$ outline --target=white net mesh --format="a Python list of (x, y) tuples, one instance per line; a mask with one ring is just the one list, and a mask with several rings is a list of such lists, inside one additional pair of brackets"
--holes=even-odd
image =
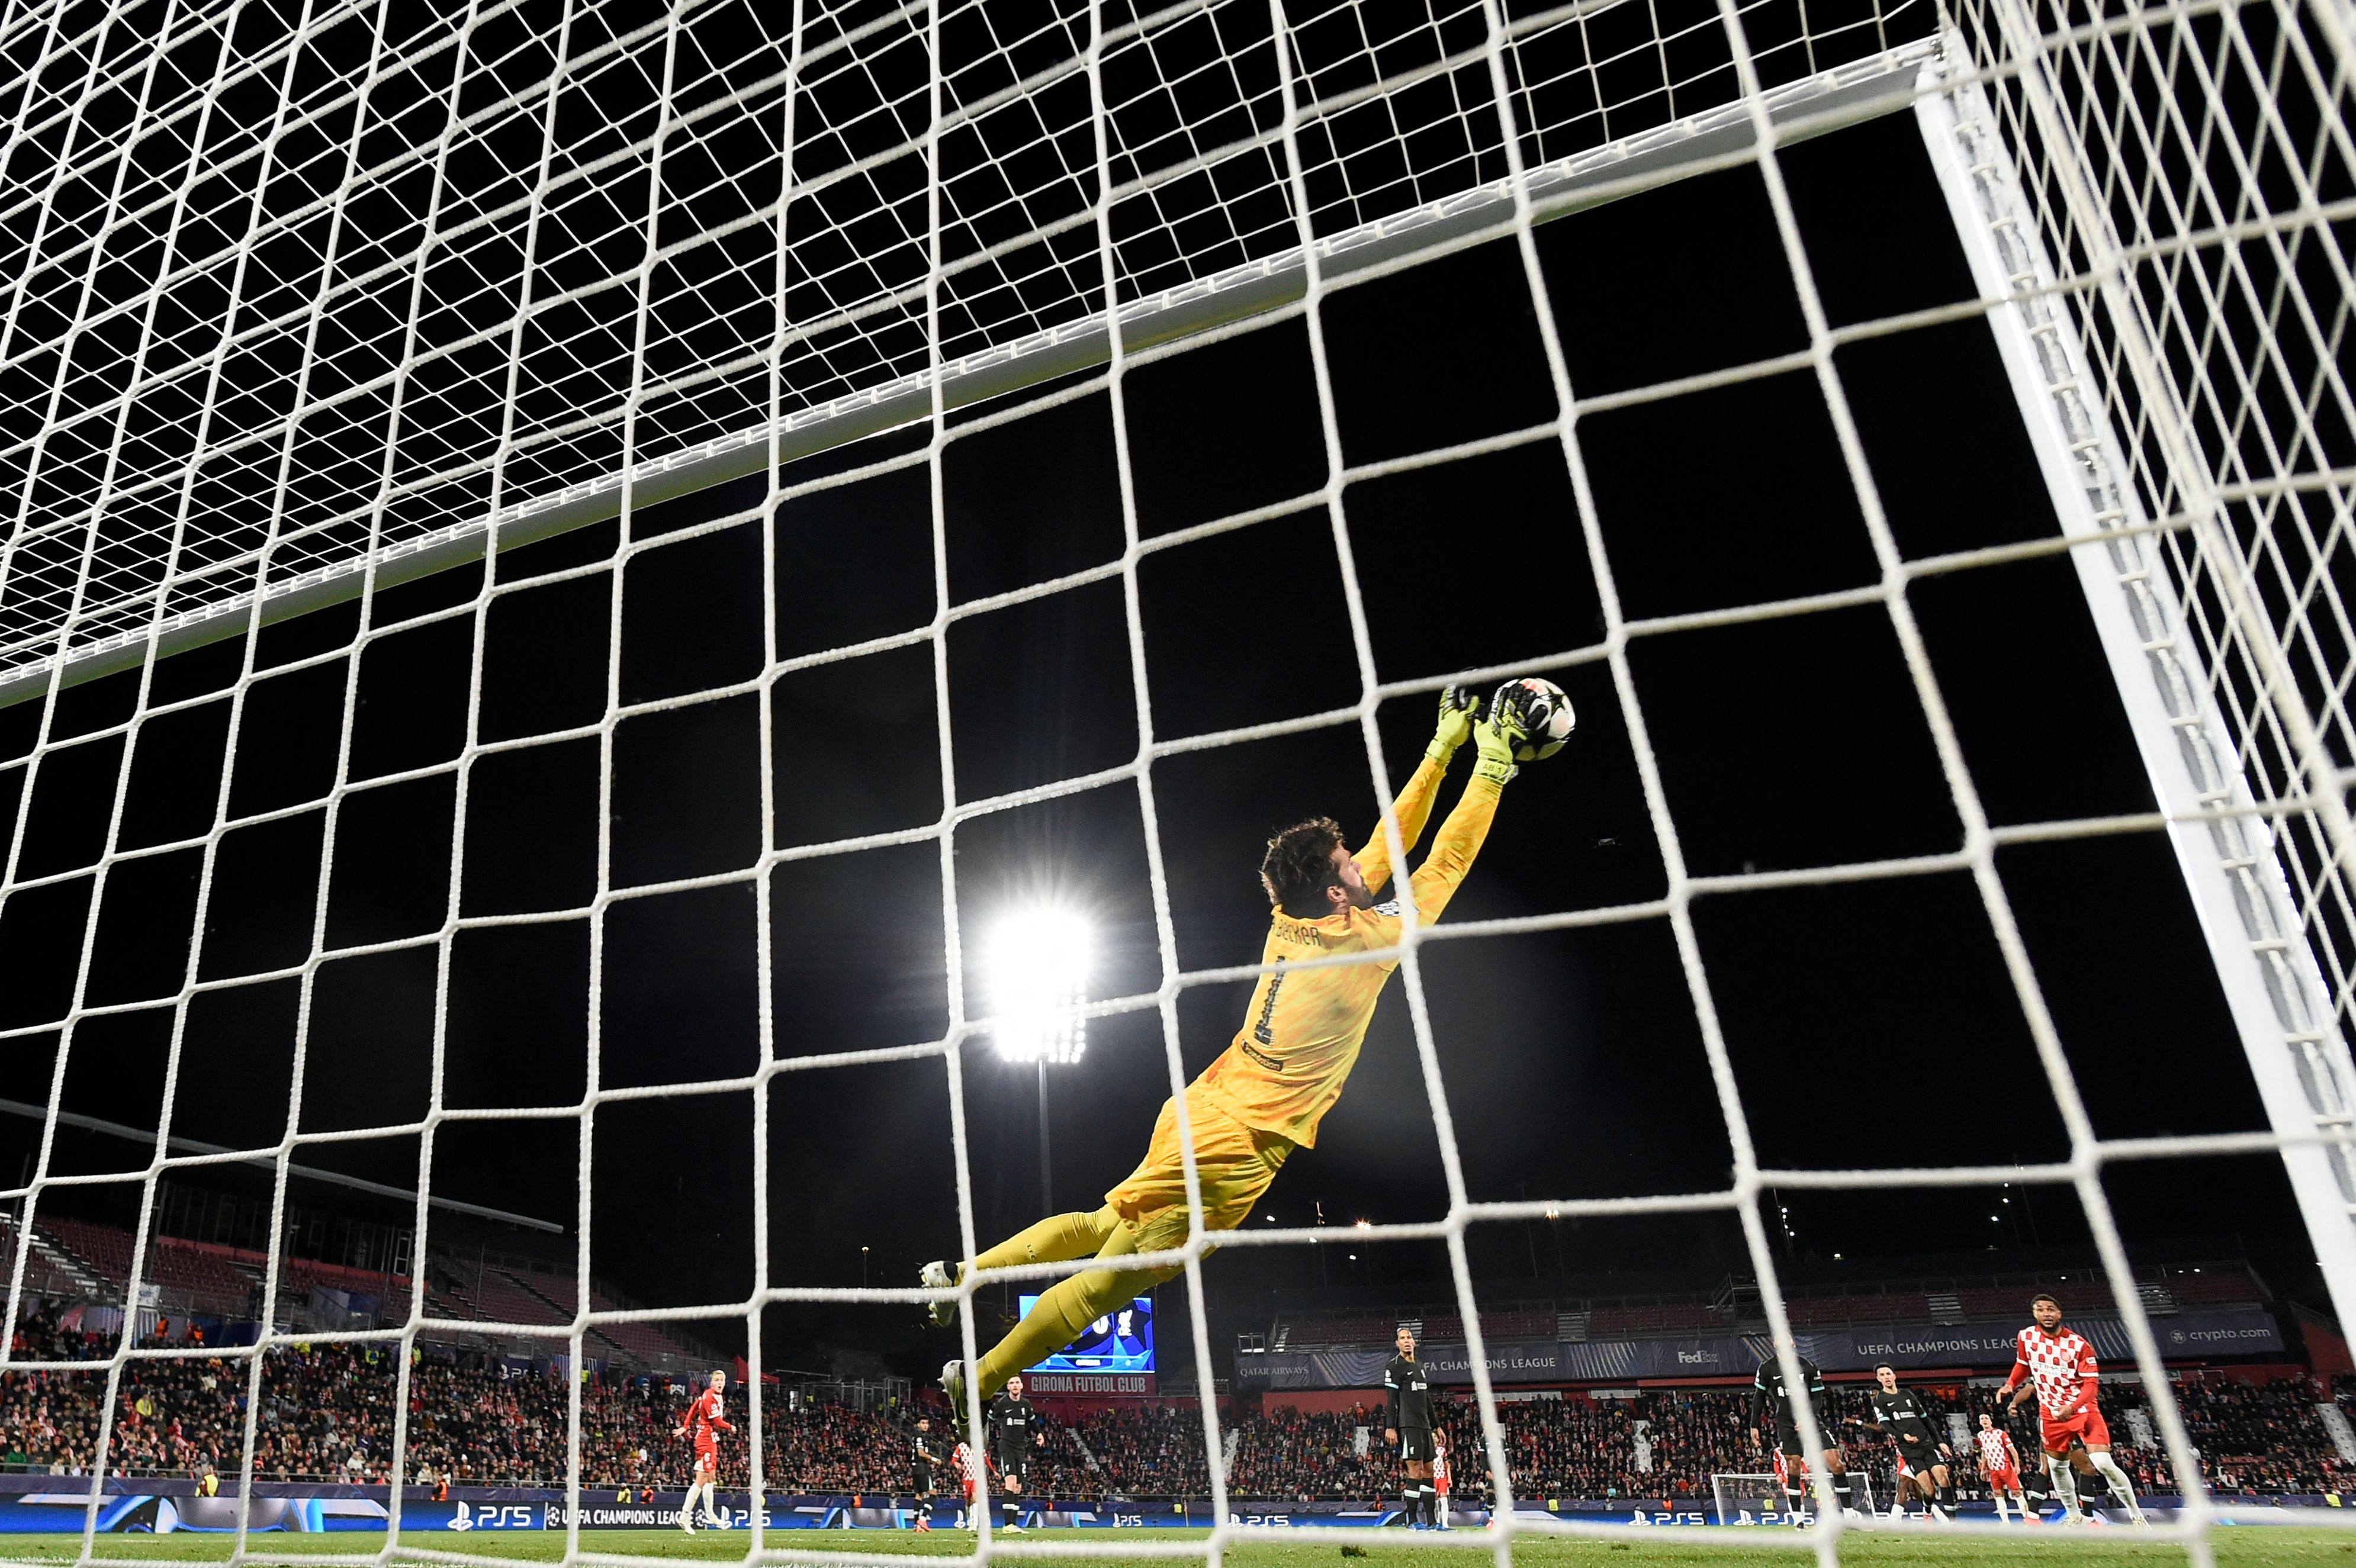
[[(805, 425), (879, 405), (920, 413), (928, 365), (1022, 356), (1104, 330), (1097, 214), (1109, 226), (1112, 292), (1122, 304), (1244, 291), (1297, 259), (1267, 20), (1250, 5), (1189, 5), (1107, 18), (1098, 72), (1086, 65), (1087, 14), (1042, 8), (1018, 31), (974, 7), (941, 15), (938, 123), (923, 65), (936, 16), (923, 6), (812, 16), (795, 65), (787, 16), (759, 5), (584, 7), (558, 32), (510, 7), (428, 9), (383, 19), (372, 6), (171, 7), (161, 28), (37, 7), (12, 24), (17, 113), (11, 139), (5, 469), (16, 505), (0, 582), (0, 669), (121, 655), (156, 622), (169, 641), (260, 592), (312, 604), (327, 581), (350, 594), (369, 540), (397, 575), (480, 541), (487, 517), (612, 514), (621, 469), (672, 470), (712, 443), (739, 473), (759, 464), (768, 413)], [(1505, 173), (1478, 8), (1404, 14), (1388, 28), (1345, 5), (1293, 19), (1307, 232), (1333, 244), (1491, 187)], [(1505, 45), (1532, 168), (1547, 169), (1732, 103), (1738, 90), (1714, 16), (1657, 27), (1613, 6), (1537, 9), (1508, 25)], [(1780, 87), (1882, 52), (1895, 40), (1878, 5), (1832, 27), (1758, 6), (1762, 67)], [(787, 112), (795, 119), (792, 197), (779, 204)], [(1108, 197), (1090, 149), (1101, 103)], [(938, 191), (937, 287), (926, 207)]]
[[(413, 1136), (429, 1191), (436, 1140), (472, 1122), (579, 1128), (579, 1277), (589, 1277), (598, 1115), (635, 1101), (754, 1089), (751, 1299), (732, 1309), (762, 1362), (761, 1308), (782, 1301), (915, 1304), (911, 1290), (771, 1284), (769, 1086), (830, 1067), (944, 1060), (963, 1251), (977, 1251), (959, 1059), (987, 1023), (963, 997), (956, 831), (1050, 797), (1132, 790), (1142, 826), (1160, 980), (1090, 1011), (1158, 1016), (1177, 1091), (1180, 997), (1254, 966), (1185, 967), (1162, 858), (1154, 765), (1181, 753), (1316, 729), (1355, 730), (1388, 806), (1377, 707), (1441, 679), (1379, 677), (1344, 484), (1520, 446), (1558, 449), (1600, 599), (1602, 635), (1507, 668), (1607, 671), (1663, 858), (1660, 898), (1410, 932), (1399, 960), (1450, 1208), (1444, 1220), (1376, 1228), (1449, 1251), (1505, 1534), (1577, 1530), (1515, 1516), (1464, 1243), (1493, 1220), (1730, 1211), (1740, 1221), (1782, 1354), (1794, 1354), (1760, 1196), (1772, 1188), (1901, 1187), (2040, 1180), (2083, 1202), (2147, 1378), (2160, 1361), (2100, 1183), (2106, 1162), (2172, 1154), (2322, 1148), (2348, 1125), (2340, 1020), (2355, 961), (2343, 859), (2350, 412), (2340, 362), (2351, 289), (2339, 228), (2351, 215), (2344, 16), (2287, 1), (2048, 15), (2026, 5), (1588, 5), (1451, 10), (1190, 2), (1147, 15), (1109, 8), (13, 5), (0, 24), (10, 108), (0, 445), (0, 674), (39, 699), (34, 741), (12, 765), (28, 800), (44, 771), (212, 699), (172, 695), (158, 655), (358, 597), (358, 633), (327, 651), (272, 660), (248, 634), (229, 690), (226, 754), (273, 688), (307, 672), (337, 687), (332, 776), (262, 806), (223, 768), (208, 816), (178, 833), (126, 847), (131, 744), (88, 863), (55, 870), (20, 811), (0, 900), (82, 881), (89, 898), (71, 986), (0, 1041), (59, 1040), (27, 1200), (98, 1179), (50, 1168), (75, 1040), (106, 1019), (147, 1013), (170, 1020), (155, 1157), (136, 1176), (261, 1157), (275, 1168), (272, 1257), (307, 1145)], [(1721, 1034), (1692, 906), (1698, 897), (1796, 885), (1960, 871), (1971, 879), (2067, 1133), (2069, 1155), (2048, 1166), (1844, 1171), (1762, 1168)], [(448, 757), (361, 767), (353, 754), (380, 589), (439, 567), (618, 516), (621, 542), (540, 585), (659, 560), (793, 504), (885, 472), (928, 485), (934, 604), (928, 619), (845, 643), (780, 651), (776, 528), (759, 528), (766, 645), (755, 674), (649, 698), (626, 681), (621, 592), (594, 702), (572, 726), (517, 738), (485, 725), (485, 661), (495, 607), (520, 583), (399, 620), (467, 628), (463, 734)], [(1648, 1198), (1476, 1200), (1469, 1190), (1424, 991), (1430, 942), (1638, 921), (1672, 933), (1732, 1152), (1725, 1189)], [(2107, 1142), (2097, 1136), (1995, 869), (1999, 846), (2167, 824), (2213, 836), (2309, 1116), (2263, 1134)], [(1963, 832), (1953, 850), (1781, 872), (1689, 873), (1629, 660), (1643, 638), (1856, 606), (1884, 609)], [(1992, 827), (1962, 752), (1909, 597), (1922, 578), (2045, 554), (2108, 552), (2202, 787), (2161, 816)], [(1797, 370), (1820, 389), (1876, 570), (1867, 586), (1731, 608), (1632, 617), (1597, 517), (1581, 421), (1614, 410)], [(779, 833), (772, 713), (761, 705), (757, 844), (740, 861), (659, 878), (616, 869), (616, 733), (896, 647), (933, 666), (941, 808), (920, 826), (795, 838)], [(2134, 506), (2097, 496), (2084, 535), (1910, 560), (1893, 539), (1836, 351), (1940, 321), (2021, 313), (2079, 462), (2117, 464)], [(1534, 226), (1544, 217), (1683, 173), (1755, 166), (1806, 327), (1802, 349), (1770, 360), (1585, 398), (1572, 382)], [(1156, 555), (1280, 517), (1322, 516), (1346, 596), (1355, 700), (1329, 711), (1175, 738), (1156, 730), (1140, 568)], [(1355, 282), (1501, 237), (1525, 279), (1554, 413), (1481, 442), (1352, 465), (1343, 451), (1328, 303)], [(2015, 299), (1835, 327), (1826, 317), (1778, 158), (1802, 134), (1917, 100), (1954, 109)], [(871, 1049), (784, 1052), (774, 1036), (774, 876), (787, 865), (894, 846), (937, 847), (949, 1024), (941, 1037)], [(1126, 398), (1130, 372), (1248, 318), (1307, 324), (1323, 452), (1306, 492), (1186, 528), (1142, 524)], [(953, 408), (1077, 370), (1109, 396), (1122, 500), (1116, 560), (956, 603), (939, 473), (956, 442), (1054, 404), (951, 423)], [(1135, 699), (1134, 754), (1023, 789), (961, 791), (948, 683), (952, 628), (1020, 603), (1117, 583)], [(762, 1053), (749, 1072), (692, 1085), (606, 1082), (599, 1023), (605, 943), (633, 902), (718, 886), (749, 889)], [(315, 816), (325, 846), (299, 952), (209, 969), (188, 944), (164, 995), (104, 1002), (91, 988), (103, 890), (143, 861), (193, 851), (198, 931), (233, 832)], [(463, 933), (584, 921), (589, 934), (586, 1083), (577, 1102), (533, 1110), (461, 1107), (443, 1083), (453, 944)], [(320, 975), (334, 961), (411, 952), (438, 965), (426, 1114), (412, 1122), (299, 1131)], [(594, 752), (595, 863), (573, 896), (529, 912), (472, 913), (462, 900), (471, 780), (518, 752), (577, 743)], [(203, 997), (290, 984), (298, 998), (285, 1130), (241, 1147), (189, 1152), (173, 1140), (187, 1019)], [(430, 930), (355, 937), (330, 919), (340, 831), (374, 795), (449, 779), (454, 865), (432, 869)], [(750, 505), (670, 532), (632, 531), (648, 503), (730, 478), (766, 475)], [(923, 439), (847, 474), (788, 475), (785, 460), (901, 424)], [(138, 666), (129, 716), (63, 726), (69, 681)], [(562, 1335), (712, 1309), (600, 1308), (584, 1293)], [(10, 1319), (55, 1264), (13, 1227)], [(2153, 1397), (2177, 1475), (2199, 1474), (2163, 1379)], [(1199, 1241), (1183, 1263), (1199, 1366), (1209, 1367)], [(423, 1291), (394, 1340), (483, 1328), (435, 1319)], [(1312, 1243), (1317, 1232), (1271, 1224), (1223, 1245)], [(2204, 1557), (2209, 1509), (2194, 1486), (2182, 1524)], [(1136, 1543), (1126, 1553), (1200, 1555), (1202, 1542)]]

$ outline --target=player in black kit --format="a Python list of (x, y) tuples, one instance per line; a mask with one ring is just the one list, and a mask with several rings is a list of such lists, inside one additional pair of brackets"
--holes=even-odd
[(991, 1402), (985, 1413), (991, 1435), (991, 1447), (1004, 1485), (1005, 1496), (1001, 1500), (1009, 1517), (1008, 1531), (1020, 1532), (1018, 1498), (1023, 1487), (1022, 1473), (1028, 1468), (1028, 1456), (1034, 1444), (1044, 1445), (1044, 1435), (1038, 1426), (1037, 1409), (1023, 1397), (1023, 1381), (1018, 1376), (1010, 1379), (1002, 1392)]
[(1409, 1529), (1422, 1529), (1437, 1520), (1430, 1462), (1433, 1454), (1428, 1370), (1416, 1357), (1416, 1340), (1411, 1330), (1403, 1325), (1397, 1333), (1398, 1354), (1384, 1371), (1387, 1399), (1386, 1443), (1397, 1445), (1407, 1477), (1402, 1491), (1404, 1511)]
[[(1772, 1354), (1762, 1361), (1755, 1375), (1751, 1439), (1757, 1445), (1763, 1423), (1774, 1438), (1773, 1464), (1794, 1514), (1805, 1512), (1807, 1457), (1780, 1360)], [(1852, 1508), (1852, 1485), (1842, 1452), (1837, 1444), (1827, 1441), (1820, 1458), (1839, 1505), (1846, 1513)], [(1826, 1387), (1821, 1370), (1804, 1357), (1797, 1358), (1807, 1397), (1820, 1408)]]
[(1910, 1488), (1923, 1499), (1936, 1518), (1948, 1519), (1954, 1500), (1947, 1460), (1953, 1450), (1937, 1437), (1925, 1407), (1914, 1391), (1899, 1388), (1893, 1368), (1886, 1364), (1876, 1368), (1877, 1387), (1869, 1395), (1870, 1419), (1858, 1423), (1869, 1430), (1879, 1431), (1890, 1439), (1898, 1454), (1898, 1496), (1892, 1516), (1902, 1517)]
[(909, 1435), (909, 1454), (916, 1506), (917, 1528), (929, 1531), (931, 1527), (931, 1508), (937, 1487), (936, 1474), (943, 1460), (938, 1439), (932, 1433), (930, 1419), (920, 1414)]

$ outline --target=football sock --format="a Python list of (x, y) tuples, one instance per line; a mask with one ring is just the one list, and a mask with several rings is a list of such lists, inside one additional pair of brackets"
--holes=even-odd
[(1419, 1488), (1410, 1484), (1403, 1488), (1402, 1499), (1403, 1523), (1411, 1528), (1419, 1521), (1419, 1508), (1420, 1497)]
[(1848, 1472), (1843, 1471), (1832, 1476), (1831, 1482), (1838, 1506), (1846, 1511), (1854, 1507), (1853, 1479)]
[(1434, 1485), (1428, 1481), (1420, 1488), (1424, 1518), (1427, 1524), (1436, 1527), (1440, 1521), (1440, 1515), (1438, 1493)]
[(2010, 1517), (2005, 1493), (1997, 1491), (1992, 1494), (1999, 1522), (2008, 1522)]
[(2047, 1463), (2048, 1474), (2051, 1480), (2054, 1494), (2061, 1502), (2067, 1514), (2074, 1516), (2080, 1512), (2080, 1505), (2072, 1468), (2066, 1460), (2057, 1460), (2049, 1456)]
[(2108, 1452), (2090, 1456), (2096, 1468), (2103, 1476), (2120, 1504), (2134, 1520), (2140, 1520), (2143, 1517), (2132, 1481)]
[(980, 1254), (976, 1264), (983, 1268), (1004, 1267), (1028, 1264), (1067, 1261), (1095, 1254), (1120, 1222), (1118, 1213), (1108, 1205), (1093, 1212), (1070, 1212), (1044, 1219)]

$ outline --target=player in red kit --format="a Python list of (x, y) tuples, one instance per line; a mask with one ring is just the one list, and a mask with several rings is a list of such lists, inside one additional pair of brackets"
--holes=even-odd
[(699, 1494), (703, 1499), (706, 1523), (724, 1529), (726, 1521), (715, 1512), (714, 1490), (718, 1467), (717, 1432), (736, 1430), (723, 1416), (725, 1371), (716, 1369), (711, 1373), (709, 1386), (691, 1403), (677, 1434), (681, 1436), (692, 1435), (695, 1450), (694, 1477), (684, 1500), (680, 1521), (681, 1530), (693, 1533), (692, 1512)]
[(954, 1527), (958, 1529), (978, 1528), (972, 1521), (979, 1517), (973, 1512), (984, 1467), (988, 1462), (979, 1449), (960, 1441), (954, 1448), (951, 1462), (960, 1485), (963, 1503)]
[(2034, 1392), (2040, 1404), (2046, 1467), (2071, 1522), (2083, 1520), (2070, 1456), (2072, 1444), (2082, 1445), (2087, 1461), (2124, 1501), (2134, 1522), (2146, 1523), (2131, 1482), (2111, 1456), (2111, 1436), (2098, 1403), (2099, 1379), (2092, 1343), (2062, 1323), (2060, 1305), (2051, 1296), (2039, 1295), (2030, 1304), (2035, 1323), (2018, 1335), (2016, 1362), (2001, 1392), (2016, 1409)]
[(2036, 1516), (2029, 1509), (2019, 1479), (2018, 1451), (2008, 1433), (1997, 1425), (1992, 1415), (1983, 1413), (1979, 1419), (1980, 1428), (1976, 1436), (1983, 1476), (1994, 1501), (2000, 1522), (2009, 1520), (2006, 1499), (2008, 1494), (2027, 1522), (2035, 1522)]

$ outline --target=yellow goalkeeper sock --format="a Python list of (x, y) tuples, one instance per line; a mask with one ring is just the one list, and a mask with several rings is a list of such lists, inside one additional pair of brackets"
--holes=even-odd
[[(995, 1395), (1011, 1377), (1071, 1344), (1093, 1322), (1127, 1305), (1140, 1294), (1182, 1272), (1178, 1267), (1142, 1270), (1091, 1269), (1062, 1280), (1045, 1292), (1029, 1315), (981, 1359), (978, 1371), (979, 1393), (985, 1402)], [(1097, 1255), (1108, 1260), (1139, 1251), (1139, 1232), (1119, 1221), (1108, 1207), (1100, 1215), (1113, 1216), (1112, 1232)]]
[(1119, 1217), (1110, 1206), (1090, 1212), (1071, 1212), (1044, 1219), (980, 1254), (976, 1266), (986, 1269), (1068, 1260), (1097, 1254), (1120, 1226)]

